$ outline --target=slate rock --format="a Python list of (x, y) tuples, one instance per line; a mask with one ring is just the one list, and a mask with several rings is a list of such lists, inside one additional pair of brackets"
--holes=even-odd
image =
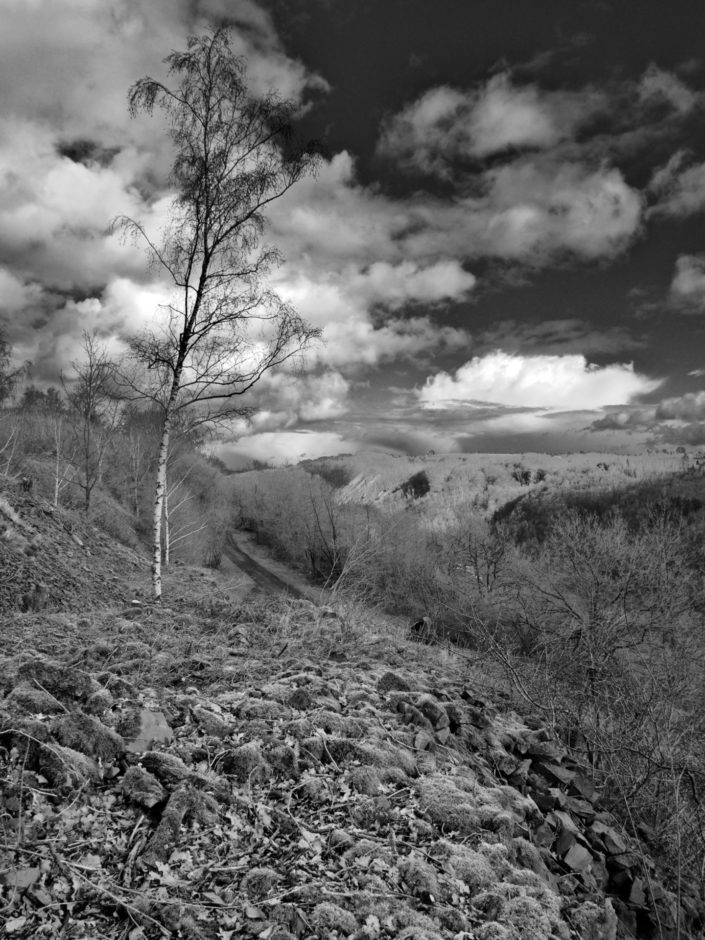
[(106, 763), (113, 762), (125, 752), (125, 744), (120, 735), (100, 722), (97, 718), (78, 712), (74, 712), (57, 718), (52, 725), (52, 730), (57, 739), (64, 745)]
[(579, 817), (588, 825), (595, 819), (595, 811), (594, 807), (590, 802), (570, 796), (567, 796), (565, 803), (566, 808), (575, 816)]
[(148, 810), (152, 809), (167, 799), (167, 792), (154, 775), (138, 766), (132, 766), (126, 771), (120, 786), (125, 797), (129, 800)]
[(557, 764), (545, 761), (537, 761), (536, 766), (537, 770), (547, 779), (556, 781), (564, 786), (570, 785), (575, 778), (575, 772), (568, 769)]
[(586, 871), (590, 869), (593, 861), (590, 851), (585, 847), (575, 843), (570, 848), (563, 858), (563, 860), (573, 871), (580, 872)]
[(605, 824), (599, 820), (595, 820), (590, 827), (589, 832), (599, 839), (608, 855), (620, 855), (626, 852), (627, 848), (627, 843), (624, 837), (614, 828)]
[(149, 750), (156, 744), (170, 744), (173, 740), (173, 733), (163, 712), (135, 705), (131, 705), (124, 710), (118, 719), (116, 730), (126, 742), (126, 750), (136, 754), (141, 754)]

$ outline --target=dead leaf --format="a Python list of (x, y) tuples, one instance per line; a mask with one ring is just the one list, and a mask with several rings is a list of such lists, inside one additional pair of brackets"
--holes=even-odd
[(4, 926), (4, 930), (7, 935), (11, 935), (21, 930), (27, 921), (27, 917), (21, 916), (22, 917), (13, 918), (7, 921)]
[(39, 879), (41, 872), (39, 868), (35, 867), (11, 870), (2, 876), (2, 881), (7, 885), (19, 889), (23, 889), (31, 886)]
[(244, 908), (245, 916), (249, 919), (265, 919), (265, 915), (266, 916), (262, 910), (254, 905), (246, 904)]

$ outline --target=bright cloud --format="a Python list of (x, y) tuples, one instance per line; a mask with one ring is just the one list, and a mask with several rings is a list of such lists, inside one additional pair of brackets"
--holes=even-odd
[(681, 255), (676, 262), (676, 269), (671, 285), (671, 294), (678, 300), (684, 301), (689, 305), (684, 309), (691, 310), (695, 307), (698, 311), (704, 309), (703, 302), (705, 302), (705, 255)]
[(343, 438), (340, 434), (333, 432), (305, 431), (279, 431), (260, 433), (242, 437), (234, 442), (224, 444), (217, 448), (218, 456), (228, 464), (229, 455), (270, 462), (278, 465), (297, 462), (303, 459), (345, 453), (353, 453), (359, 450), (359, 443)]
[(615, 364), (601, 367), (591, 364), (581, 355), (541, 355), (533, 356), (511, 355), (500, 350), (481, 357), (476, 357), (456, 370), (453, 376), (444, 371), (428, 378), (418, 395), (422, 406), (428, 409), (454, 408), (463, 403), (491, 402), (505, 407), (567, 411), (587, 410), (626, 403), (636, 396), (654, 390), (661, 383), (636, 374), (632, 364)]
[(404, 166), (444, 177), (452, 175), (451, 164), (459, 158), (481, 159), (510, 149), (547, 149), (572, 136), (577, 128), (602, 105), (602, 98), (590, 89), (579, 93), (565, 91), (547, 92), (534, 85), (516, 87), (507, 73), (493, 76), (481, 89), (463, 92), (446, 86), (432, 88), (384, 124), (379, 145), (380, 152), (396, 159)]
[(642, 199), (639, 193), (627, 184), (619, 170), (605, 167), (595, 170), (579, 164), (554, 165), (550, 161), (539, 163), (526, 159), (489, 171), (485, 175), (486, 193), (479, 197), (468, 197), (451, 204), (429, 199), (414, 205), (411, 215), (418, 223), (403, 240), (406, 250), (414, 257), (434, 251), (452, 253), (463, 250), (468, 255), (481, 255), (520, 260), (541, 266), (556, 256), (568, 253), (587, 259), (613, 256), (624, 250), (641, 227)]
[(408, 261), (395, 265), (380, 261), (373, 264), (366, 270), (352, 278), (351, 291), (372, 301), (383, 304), (394, 310), (408, 303), (431, 304), (445, 301), (460, 300), (475, 286), (476, 278), (470, 273), (465, 271), (457, 260), (446, 260), (424, 267)]

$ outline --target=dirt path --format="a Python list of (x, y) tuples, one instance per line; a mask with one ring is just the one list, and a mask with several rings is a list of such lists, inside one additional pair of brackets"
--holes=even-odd
[(297, 573), (269, 557), (265, 549), (258, 545), (243, 532), (234, 531), (229, 534), (225, 548), (225, 553), (230, 560), (254, 582), (256, 586), (269, 593), (283, 593), (293, 597), (322, 601), (322, 590), (306, 583), (305, 579)]

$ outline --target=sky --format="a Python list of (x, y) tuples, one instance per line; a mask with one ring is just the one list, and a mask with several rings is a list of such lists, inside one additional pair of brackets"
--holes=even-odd
[(299, 131), (318, 141), (323, 158), (317, 176), (305, 179), (270, 207), (266, 236), (285, 256), (271, 286), (324, 336), (297, 367), (269, 373), (251, 393), (252, 422), (235, 424), (218, 451), (233, 467), (251, 459), (280, 463), (329, 454), (374, 450), (408, 453), (620, 451), (705, 446), (705, 7), (701, 0), (441, 0), (0, 0), (0, 330), (36, 386), (56, 385), (81, 356), (82, 331), (94, 332), (112, 355), (121, 355), (128, 337), (159, 321), (165, 286), (140, 249), (110, 228), (120, 214), (155, 222), (169, 209), (169, 146), (160, 117), (129, 118), (127, 88), (144, 74), (164, 78), (163, 58), (215, 23), (232, 25), (234, 50), (247, 58), (249, 87), (254, 95), (273, 90), (297, 102)]

